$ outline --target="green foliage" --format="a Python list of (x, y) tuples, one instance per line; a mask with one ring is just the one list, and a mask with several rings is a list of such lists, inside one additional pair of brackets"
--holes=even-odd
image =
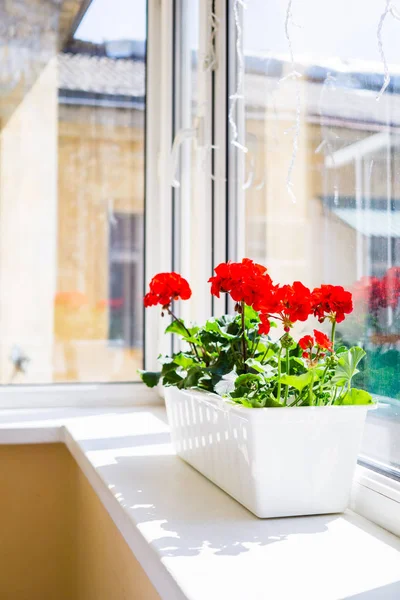
[(137, 370), (142, 380), (148, 387), (152, 388), (156, 386), (159, 382), (161, 377), (161, 372), (153, 372), (141, 370)]
[(312, 381), (314, 376), (312, 371), (308, 371), (305, 373), (297, 376), (291, 375), (283, 375), (280, 379), (281, 383), (293, 387), (300, 392), (306, 387), (310, 385)]
[(346, 393), (343, 397), (335, 402), (336, 405), (364, 405), (373, 404), (372, 396), (366, 391), (361, 389), (353, 388), (346, 392)]
[(366, 353), (362, 348), (356, 346), (351, 348), (347, 351), (340, 354), (334, 375), (331, 380), (332, 383), (338, 386), (350, 386), (352, 378), (359, 372), (357, 366)]
[(182, 350), (170, 356), (160, 356), (161, 372), (139, 371), (142, 381), (151, 388), (161, 382), (166, 386), (175, 386), (181, 389), (194, 388), (218, 394), (233, 403), (250, 408), (297, 406), (341, 404), (346, 405), (371, 404), (372, 398), (364, 389), (350, 388), (353, 376), (364, 377), (357, 368), (365, 353), (362, 348), (356, 347), (348, 349), (344, 346), (339, 347), (334, 355), (316, 356), (311, 363), (303, 357), (303, 351), (296, 342), (286, 335), (276, 342), (258, 333), (259, 317), (256, 311), (246, 306), (244, 314), (245, 332), (242, 328), (242, 314), (230, 315), (209, 319), (204, 326), (187, 326), (179, 319), (173, 320), (166, 329), (166, 333), (174, 334), (182, 339)]

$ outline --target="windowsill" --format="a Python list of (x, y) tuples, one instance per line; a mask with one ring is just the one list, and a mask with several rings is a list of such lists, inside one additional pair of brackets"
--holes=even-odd
[[(306, 597), (310, 600), (353, 598), (363, 600), (400, 597), (400, 539), (350, 510), (340, 515), (264, 520), (258, 519), (173, 454), (165, 411), (162, 407), (114, 408), (3, 410), (0, 414), (0, 444), (17, 444), (64, 442), (101, 500), (162, 599), (216, 600), (221, 598), (263, 600), (268, 597), (279, 599)], [(356, 486), (365, 487), (365, 473), (358, 476)]]

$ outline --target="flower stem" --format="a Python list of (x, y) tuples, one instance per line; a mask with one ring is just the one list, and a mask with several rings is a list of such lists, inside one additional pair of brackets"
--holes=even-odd
[(278, 382), (277, 397), (277, 401), (280, 402), (281, 392), (281, 380), (280, 382), (281, 376), (281, 356), (282, 348), (280, 348), (278, 352)]
[[(168, 313), (172, 318), (175, 321), (179, 322), (182, 326), (186, 332), (189, 338), (191, 337), (190, 331), (187, 328), (182, 320), (175, 316), (169, 306), (167, 307), (166, 308)], [(199, 362), (201, 362), (201, 359), (198, 352), (196, 345), (192, 342), (188, 342), (192, 350), (195, 354)]]
[[(289, 348), (286, 348), (286, 357), (285, 355), (286, 361), (286, 375), (289, 375), (290, 362), (289, 359)], [(284, 397), (285, 405), (287, 405), (288, 395), (289, 389), (289, 385), (286, 385), (285, 389), (285, 393)]]
[(313, 398), (313, 393), (314, 375), (314, 371), (312, 371), (312, 377), (311, 381), (309, 385), (309, 405), (312, 406), (314, 405)]
[(243, 300), (241, 303), (241, 311), (242, 333), (242, 348), (244, 367), (245, 373), (248, 370), (246, 362), (247, 358), (247, 352), (245, 334), (245, 304)]
[(332, 354), (334, 354), (335, 348), (334, 349), (335, 341), (336, 321), (336, 318), (332, 323), (331, 339), (332, 345)]

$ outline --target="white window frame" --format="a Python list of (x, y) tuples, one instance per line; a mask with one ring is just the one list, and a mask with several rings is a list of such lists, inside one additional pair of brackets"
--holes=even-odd
[[(190, 303), (179, 303), (176, 309), (184, 319), (202, 321), (211, 315), (211, 298), (205, 283), (211, 274), (212, 232), (212, 216), (211, 145), (212, 97), (211, 88), (212, 72), (204, 68), (204, 60), (207, 54), (209, 41), (208, 2), (180, 0), (175, 0), (174, 5), (174, 80), (175, 86), (173, 91), (174, 111), (174, 135), (175, 161), (172, 166), (174, 172), (170, 173), (170, 187), (173, 179), (178, 178), (179, 187), (173, 188), (175, 230), (181, 233), (180, 240), (175, 240), (174, 269), (188, 277), (193, 293)], [(197, 86), (196, 111), (192, 115), (193, 90), (191, 84), (191, 41), (188, 34), (190, 27), (185, 27), (185, 19), (194, 18), (193, 4), (197, 4), (198, 32), (199, 32), (196, 76)]]

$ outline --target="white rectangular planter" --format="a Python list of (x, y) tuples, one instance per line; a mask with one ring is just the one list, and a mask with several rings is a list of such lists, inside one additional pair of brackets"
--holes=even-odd
[(368, 406), (299, 407), (252, 409), (230, 404), (217, 395), (190, 390), (180, 390), (174, 387), (166, 387), (165, 397), (173, 444), (178, 455), (256, 515), (263, 518), (344, 512), (348, 505), (352, 481)]

